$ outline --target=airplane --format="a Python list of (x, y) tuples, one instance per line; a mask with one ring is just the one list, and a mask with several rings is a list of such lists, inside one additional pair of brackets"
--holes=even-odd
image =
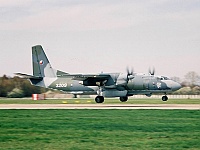
[(163, 93), (162, 100), (167, 101), (168, 99), (167, 94), (177, 90), (181, 88), (180, 84), (164, 76), (158, 76), (154, 75), (155, 69), (153, 71), (149, 70), (149, 74), (143, 74), (135, 73), (127, 68), (127, 73), (110, 73), (88, 74), (71, 74), (52, 68), (52, 67), (41, 45), (37, 45), (32, 47), (32, 57), (33, 75), (30, 75), (22, 73), (14, 73), (17, 75), (25, 78), (30, 80), (31, 84), (37, 86), (43, 87), (56, 90), (62, 91), (66, 93), (77, 95), (97, 95), (95, 99), (96, 103), (104, 103), (104, 97), (119, 97), (121, 102), (126, 102), (129, 96), (140, 94), (145, 95), (149, 97), (153, 94), (158, 93)]

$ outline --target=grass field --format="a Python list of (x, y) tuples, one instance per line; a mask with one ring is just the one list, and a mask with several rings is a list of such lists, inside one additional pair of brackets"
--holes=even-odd
[(180, 150), (185, 149), (197, 150), (200, 149), (200, 110), (191, 111), (193, 110), (0, 110), (0, 149), (3, 150), (8, 149), (13, 150), (20, 149), (69, 149), (73, 150), (84, 149), (108, 149), (113, 150), (117, 149), (121, 150), (138, 149), (176, 149)]
[[(92, 104), (96, 103), (93, 98), (81, 98), (83, 99), (78, 98), (76, 99), (57, 99), (39, 100), (35, 101), (30, 99), (0, 99), (0, 104), (60, 104), (64, 103), (69, 104), (81, 104), (90, 103)], [(120, 99), (114, 98), (116, 99), (111, 98), (107, 98), (104, 103), (109, 104), (115, 103), (126, 104), (200, 104), (200, 99), (170, 99), (166, 102), (164, 102), (160, 99), (154, 99), (150, 98), (144, 99), (129, 99), (128, 101), (123, 103), (118, 100)]]

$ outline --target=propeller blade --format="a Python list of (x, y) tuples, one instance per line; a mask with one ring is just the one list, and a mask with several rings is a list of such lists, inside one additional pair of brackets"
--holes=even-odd
[(126, 68), (127, 75), (129, 75), (130, 74), (128, 66)]
[(149, 69), (149, 73), (150, 75), (154, 75), (155, 73), (155, 68), (153, 67), (152, 71), (150, 67)]
[(131, 75), (135, 74), (134, 73), (134, 70), (132, 66), (131, 71)]
[(134, 73), (134, 71), (133, 66), (130, 70), (129, 67), (126, 68), (127, 74), (128, 75), (133, 75)]

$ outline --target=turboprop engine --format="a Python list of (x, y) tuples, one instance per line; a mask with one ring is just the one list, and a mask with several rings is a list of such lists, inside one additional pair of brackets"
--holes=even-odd
[(127, 75), (125, 74), (120, 74), (118, 78), (117, 77), (116, 85), (120, 85), (123, 86), (127, 85), (128, 81), (127, 79)]
[(133, 71), (133, 69), (131, 69), (131, 72), (128, 68), (127, 66), (127, 74), (123, 74), (123, 73), (119, 75), (119, 77), (117, 79), (116, 85), (126, 86), (128, 84), (129, 80), (133, 79), (135, 77)]

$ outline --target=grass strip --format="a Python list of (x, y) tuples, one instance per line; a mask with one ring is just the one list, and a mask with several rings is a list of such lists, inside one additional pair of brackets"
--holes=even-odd
[(0, 149), (4, 150), (8, 149), (12, 150), (21, 149), (19, 150), (28, 149), (72, 149), (70, 150), (79, 149), (112, 149), (110, 150), (119, 149), (119, 150), (130, 149), (200, 149), (200, 111), (198, 110), (0, 110)]

